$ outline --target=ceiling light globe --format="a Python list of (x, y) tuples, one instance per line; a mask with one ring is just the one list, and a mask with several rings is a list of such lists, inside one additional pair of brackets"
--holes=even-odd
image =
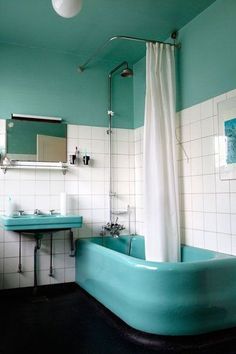
[(57, 14), (65, 18), (70, 18), (75, 16), (80, 12), (82, 5), (82, 0), (52, 0), (52, 5)]

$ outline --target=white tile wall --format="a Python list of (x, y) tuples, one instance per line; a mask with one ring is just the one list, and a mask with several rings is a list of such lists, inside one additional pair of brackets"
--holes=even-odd
[[(182, 242), (186, 244), (236, 255), (236, 180), (221, 181), (217, 169), (217, 153), (218, 149), (216, 138), (218, 130), (217, 111), (217, 103), (228, 97), (236, 96), (236, 90), (206, 101), (177, 113), (177, 134), (189, 158), (188, 162), (180, 144), (178, 144), (178, 153)], [(108, 221), (108, 199), (109, 177), (108, 136), (105, 128), (74, 125), (68, 125), (68, 155), (74, 153), (76, 146), (80, 149), (80, 158), (85, 152), (91, 156), (91, 166), (84, 166), (80, 161), (79, 166), (70, 166), (69, 171), (65, 176), (60, 172), (54, 171), (18, 170), (8, 171), (6, 175), (0, 172), (0, 212), (4, 213), (7, 198), (10, 194), (16, 203), (16, 208), (31, 212), (36, 208), (46, 212), (50, 209), (59, 210), (59, 193), (65, 191), (69, 194), (69, 212), (84, 216), (84, 224), (82, 229), (75, 231), (75, 237), (86, 237), (98, 235), (102, 225)], [(132, 130), (124, 129), (113, 129), (112, 162), (113, 191), (118, 193), (113, 202), (113, 209), (118, 211), (127, 209), (130, 204), (131, 233), (144, 234), (143, 217), (143, 127)], [(18, 262), (18, 235), (13, 232), (6, 232), (0, 229), (0, 288), (9, 288), (29, 286), (33, 285), (33, 252), (34, 242), (29, 238), (24, 238), (23, 243), (22, 256), (23, 274), (16, 273)], [(45, 284), (74, 281), (75, 277), (74, 258), (69, 257), (69, 239), (67, 233), (62, 232), (54, 235), (54, 278), (49, 278), (49, 250), (47, 236), (43, 239), (39, 260), (39, 284)], [(124, 233), (128, 232), (129, 219), (127, 213), (119, 216), (119, 221), (127, 227)], [(0, 147), (5, 141), (5, 133), (4, 124), (0, 119)]]
[(236, 255), (236, 224), (235, 219), (236, 213), (236, 195), (235, 193), (236, 181), (221, 181), (219, 175), (217, 168), (218, 150), (218, 143), (217, 136), (218, 132), (217, 103), (229, 97), (236, 96), (235, 89), (225, 94), (216, 97), (189, 108), (179, 113), (180, 126), (178, 128), (178, 133), (190, 158), (189, 164), (183, 154), (179, 153), (179, 175), (181, 199), (182, 229), (182, 240), (186, 244), (218, 251)]
[[(84, 216), (84, 224), (82, 228), (74, 231), (75, 237), (86, 237), (98, 235), (102, 225), (108, 222), (108, 183), (109, 179), (108, 162), (108, 136), (105, 128), (74, 125), (68, 125), (68, 155), (74, 153), (76, 145), (80, 151), (80, 162), (78, 166), (70, 166), (69, 170), (65, 176), (59, 171), (17, 170), (8, 171), (5, 176), (0, 170), (0, 212), (4, 214), (7, 198), (10, 194), (16, 205), (16, 209), (22, 209), (30, 213), (36, 208), (44, 212), (54, 209), (59, 212), (59, 193), (66, 191), (69, 196), (69, 213), (78, 214)], [(135, 232), (135, 176), (134, 131), (125, 129), (113, 129), (112, 170), (114, 185), (113, 190), (117, 193), (113, 205), (114, 210), (125, 210), (129, 204), (131, 208), (131, 232)], [(27, 237), (23, 237), (22, 256), (23, 274), (17, 274), (18, 256), (18, 233), (0, 230), (0, 288), (10, 288), (32, 286), (33, 282), (33, 257), (34, 241)], [(54, 245), (53, 256), (54, 278), (49, 277), (49, 243), (47, 237), (43, 238), (41, 248), (39, 252), (39, 285), (74, 281), (75, 275), (74, 258), (69, 257), (70, 246), (68, 232), (54, 233)], [(119, 216), (119, 222), (124, 224), (126, 229), (123, 233), (128, 233), (129, 216), (125, 214)], [(5, 140), (5, 122), (0, 119), (0, 143)], [(91, 162), (90, 166), (83, 166), (82, 157), (85, 152), (91, 156)]]
[[(178, 145), (178, 153), (181, 219), (181, 228), (182, 242), (188, 245), (205, 248), (236, 255), (236, 180), (221, 181), (217, 170), (218, 152), (218, 142), (217, 138), (218, 130), (217, 103), (230, 97), (236, 96), (236, 89), (227, 93), (206, 101), (177, 113), (177, 135), (181, 143), (189, 158), (188, 162), (182, 148)], [(134, 131), (135, 143), (135, 178), (137, 218), (137, 233), (143, 234), (143, 207), (142, 184), (142, 134), (143, 128), (139, 128)]]

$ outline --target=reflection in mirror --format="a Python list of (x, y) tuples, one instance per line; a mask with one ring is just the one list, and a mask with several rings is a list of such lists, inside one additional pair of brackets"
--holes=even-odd
[(6, 152), (7, 156), (10, 160), (27, 161), (50, 162), (67, 162), (67, 125), (63, 123), (48, 122), (11, 119), (7, 119), (6, 122)]

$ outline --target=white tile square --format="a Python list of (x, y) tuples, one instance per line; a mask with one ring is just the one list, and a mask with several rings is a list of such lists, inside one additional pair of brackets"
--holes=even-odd
[(201, 212), (203, 211), (203, 195), (201, 194), (192, 194), (192, 211)]
[(230, 196), (230, 212), (236, 214), (236, 193), (231, 193)]
[(75, 280), (75, 269), (73, 268), (66, 268), (65, 271), (65, 282), (74, 282)]
[(180, 160), (186, 160), (186, 155), (187, 155), (189, 159), (191, 155), (191, 153), (190, 142), (185, 142), (187, 143), (178, 144), (180, 152)]
[(34, 273), (33, 271), (29, 272), (27, 271), (23, 271), (25, 272), (21, 273), (19, 278), (20, 282), (20, 287), (28, 287), (33, 286), (34, 282)]
[(222, 233), (226, 233), (230, 234), (231, 232), (231, 223), (230, 214), (219, 214), (218, 212), (217, 217), (217, 232)]
[(4, 258), (4, 271), (5, 275), (7, 273), (16, 273), (18, 269), (19, 260), (18, 257), (11, 257), (9, 258)]
[(0, 119), (0, 134), (5, 134), (6, 132), (6, 120), (4, 119)]
[[(105, 191), (105, 185), (103, 181), (99, 182), (101, 181), (96, 181), (92, 183), (92, 194), (95, 195), (104, 195)], [(79, 190), (80, 192), (80, 188), (79, 186)], [(86, 194), (88, 194), (87, 192)]]
[(231, 235), (227, 234), (223, 234), (219, 233), (217, 234), (218, 252), (226, 253), (227, 254), (231, 254), (232, 249), (231, 238), (232, 238)]
[(119, 141), (124, 141), (128, 142), (129, 140), (129, 129), (124, 129), (118, 128), (116, 131), (116, 139)]
[(192, 192), (191, 183), (191, 177), (183, 177), (179, 178), (179, 188), (181, 193), (190, 193)]
[(120, 154), (128, 155), (129, 153), (129, 143), (127, 142), (118, 142), (117, 149), (117, 153)]
[(203, 174), (211, 174), (215, 173), (215, 156), (213, 155), (209, 155), (207, 156), (203, 156), (202, 160), (203, 170)]
[(216, 179), (216, 192), (219, 193), (229, 193), (229, 181), (227, 180), (220, 180), (219, 175), (217, 174), (215, 175)]
[(198, 140), (191, 141), (190, 145), (191, 153), (190, 157), (195, 158), (193, 157), (198, 157), (202, 156), (202, 146), (201, 139), (196, 139)]
[(103, 140), (92, 140), (91, 148), (91, 152), (93, 153), (97, 153), (97, 154), (99, 153), (104, 154), (105, 152), (105, 145)]
[(214, 232), (204, 232), (204, 240), (205, 248), (209, 250), (216, 251), (218, 250), (217, 245), (217, 234)]
[(207, 231), (216, 232), (216, 222), (217, 218), (216, 217), (216, 213), (204, 213), (204, 230)]
[(4, 244), (4, 257), (18, 257), (19, 249), (19, 243), (17, 242), (7, 242), (5, 243)]
[(36, 179), (35, 186), (35, 195), (41, 196), (44, 195), (49, 195), (50, 191), (50, 185), (49, 180), (47, 181), (40, 181), (42, 180), (38, 181)]
[(62, 181), (50, 181), (50, 195), (60, 195), (60, 193), (65, 191), (65, 183)]
[(204, 175), (203, 178), (203, 192), (208, 194), (211, 193), (215, 193), (216, 189), (215, 182), (215, 175), (213, 174), (209, 175)]
[(190, 126), (190, 139), (193, 140), (201, 138), (201, 125), (200, 121), (196, 121), (198, 122), (191, 123)]
[(193, 230), (193, 237), (194, 247), (204, 248), (204, 232), (201, 230)]
[(24, 195), (29, 196), (29, 195), (34, 196), (36, 192), (36, 182), (34, 181), (28, 180), (24, 180), (26, 181), (21, 180), (20, 183), (20, 195)]
[(193, 106), (189, 108), (188, 108), (190, 116), (190, 121), (193, 122), (200, 120), (200, 104), (197, 104)]
[(91, 138), (94, 140), (105, 140), (106, 134), (107, 136), (106, 131), (107, 129), (103, 127), (92, 127), (91, 130)]
[[(182, 126), (181, 125), (179, 133), (177, 133), (177, 135), (179, 138), (180, 142), (185, 142), (190, 141), (190, 124)], [(178, 129), (177, 130), (178, 132)]]
[(92, 133), (92, 128), (90, 126), (86, 126), (80, 125), (79, 128), (78, 135), (79, 139), (91, 139)]
[(230, 192), (232, 193), (236, 193), (236, 180), (230, 180)]
[[(202, 138), (202, 152), (203, 156), (208, 155), (215, 154), (216, 152), (216, 140), (214, 136), (209, 136), (211, 137), (206, 137)], [(217, 142), (217, 146), (218, 148), (218, 144)]]
[(201, 121), (201, 136), (203, 137), (212, 136), (214, 133), (214, 128), (213, 117), (210, 117)]
[(79, 127), (78, 125), (74, 125), (68, 124), (67, 127), (67, 137), (70, 138), (78, 139), (79, 135)]
[(233, 235), (236, 235), (236, 214), (231, 214), (231, 231)]
[(65, 184), (65, 192), (72, 195), (77, 195), (79, 190), (78, 189), (78, 182), (76, 181), (66, 181)]
[(203, 230), (203, 226), (204, 220), (203, 213), (201, 212), (192, 212), (192, 225), (193, 229)]
[(193, 158), (190, 160), (191, 166), (191, 175), (193, 176), (202, 175), (202, 158), (200, 157), (196, 157), (198, 158)]
[(192, 193), (202, 193), (203, 191), (203, 181), (202, 176), (192, 176), (191, 179), (192, 189)]
[(230, 201), (229, 194), (225, 194), (223, 192), (222, 194), (218, 194), (216, 195), (217, 207), (217, 212), (220, 213), (230, 213)]
[(190, 123), (191, 121), (191, 113), (189, 108), (185, 109), (179, 112), (179, 115), (180, 125), (185, 125)]
[(216, 195), (214, 194), (204, 194), (204, 212), (216, 212)]
[(208, 118), (206, 117), (211, 117), (213, 114), (213, 99), (210, 99), (201, 103), (201, 119)]
[(8, 274), (4, 274), (3, 279), (3, 288), (5, 289), (18, 288), (19, 286), (19, 274), (17, 273), (10, 273)]
[(232, 235), (231, 242), (232, 240), (232, 255), (236, 256), (236, 239), (235, 235)]
[(226, 94), (222, 94), (222, 95), (217, 96), (213, 98), (213, 115), (217, 115), (218, 113), (218, 103), (223, 101), (226, 100), (227, 97)]

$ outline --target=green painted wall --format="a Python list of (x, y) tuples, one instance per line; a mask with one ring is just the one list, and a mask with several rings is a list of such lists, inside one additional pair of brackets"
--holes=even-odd
[[(176, 65), (177, 85), (177, 111), (186, 108), (235, 88), (236, 88), (236, 75), (235, 71), (236, 55), (236, 46), (234, 45), (236, 34), (236, 22), (235, 18), (236, 10), (236, 0), (218, 0), (207, 9), (179, 31), (179, 39), (182, 48), (177, 51)], [(144, 109), (145, 70), (145, 62), (144, 58), (134, 66), (135, 77), (134, 78), (134, 127), (138, 127), (143, 125)]]
[(236, 74), (235, 70), (236, 56), (236, 48), (235, 44), (236, 32), (236, 22), (235, 18), (236, 12), (236, 0), (218, 0), (179, 31), (179, 37), (181, 44), (181, 50), (179, 50), (178, 67), (178, 104), (177, 109), (179, 110), (190, 106), (230, 90), (236, 88)]
[[(9, 119), (12, 113), (59, 116), (69, 123), (99, 126), (108, 126), (107, 110), (108, 100), (107, 78), (108, 72), (118, 63), (104, 62), (100, 61), (94, 64), (81, 74), (77, 73), (76, 68), (84, 59), (74, 55), (33, 48), (29, 48), (12, 45), (0, 44), (0, 118)], [(117, 113), (114, 119), (114, 126), (122, 128), (133, 128), (133, 86), (132, 79), (124, 79), (117, 75), (114, 79), (114, 109)]]

